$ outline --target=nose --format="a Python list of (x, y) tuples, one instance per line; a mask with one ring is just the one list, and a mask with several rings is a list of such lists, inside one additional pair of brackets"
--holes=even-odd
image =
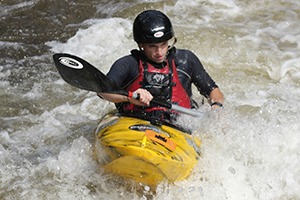
[(157, 55), (162, 55), (163, 50), (162, 47), (157, 47), (156, 52)]

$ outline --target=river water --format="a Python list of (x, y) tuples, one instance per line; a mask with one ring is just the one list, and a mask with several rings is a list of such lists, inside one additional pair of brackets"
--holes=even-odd
[[(145, 0), (118, 1), (114, 0), (26, 0), (0, 0), (0, 113), (0, 199), (160, 199), (249, 200), (300, 200), (300, 194), (300, 106), (300, 2), (293, 0), (173, 0), (169, 1)], [(210, 111), (206, 103), (200, 110), (205, 116), (197, 118), (187, 116), (181, 119), (183, 123), (193, 130), (195, 136), (202, 139), (202, 156), (188, 180), (172, 184), (163, 183), (159, 185), (155, 195), (149, 192), (147, 187), (138, 193), (134, 188), (125, 185), (104, 174), (93, 158), (93, 133), (101, 116), (114, 107), (111, 103), (101, 100), (92, 92), (83, 91), (66, 84), (58, 74), (52, 60), (53, 53), (60, 52), (71, 53), (84, 58), (102, 71), (106, 73), (115, 59), (126, 54), (137, 45), (132, 40), (132, 22), (135, 16), (144, 9), (158, 9), (165, 12), (172, 20), (178, 41), (177, 48), (189, 48), (198, 55), (207, 70), (219, 85), (226, 97), (225, 110)], [(196, 91), (194, 95), (198, 103), (203, 99)]]

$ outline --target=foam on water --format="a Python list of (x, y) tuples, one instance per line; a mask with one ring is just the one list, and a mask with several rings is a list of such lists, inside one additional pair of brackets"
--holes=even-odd
[[(206, 115), (200, 119), (187, 116), (180, 120), (193, 129), (194, 135), (202, 139), (202, 156), (189, 179), (171, 185), (164, 183), (158, 186), (157, 193), (153, 199), (258, 199), (300, 199), (300, 163), (299, 126), (300, 110), (298, 103), (300, 99), (299, 30), (299, 3), (287, 0), (278, 2), (272, 1), (222, 1), (214, 0), (206, 1), (178, 0), (172, 6), (168, 5), (161, 8), (171, 17), (178, 39), (178, 48), (189, 48), (199, 56), (208, 72), (213, 76), (226, 96), (225, 109), (211, 111), (207, 105), (198, 109)], [(99, 118), (114, 107), (111, 103), (101, 100), (92, 92), (81, 91), (69, 86), (60, 79), (53, 82), (47, 80), (46, 84), (35, 83), (22, 97), (30, 101), (44, 99), (49, 93), (55, 95), (57, 99), (63, 98), (63, 102), (40, 113), (33, 113), (24, 109), (19, 116), (1, 118), (7, 127), (15, 127), (10, 124), (17, 125), (15, 130), (7, 129), (0, 130), (1, 195), (7, 199), (98, 199), (146, 199), (135, 192), (119, 186), (106, 175), (93, 159), (93, 132)], [(47, 43), (54, 52), (64, 52), (74, 54), (83, 58), (105, 73), (116, 58), (129, 53), (130, 49), (136, 48), (136, 44), (132, 41), (132, 20), (120, 18), (108, 19), (91, 19), (81, 23), (85, 28), (79, 29), (76, 34), (65, 43), (53, 41)], [(0, 78), (6, 77), (11, 73), (12, 68), (1, 69)], [(1, 80), (1, 85), (8, 86), (8, 80)], [(195, 98), (201, 103), (201, 97), (195, 92)]]
[[(116, 59), (122, 55), (130, 53), (128, 49), (134, 48), (136, 46), (132, 40), (132, 22), (126, 19), (116, 18), (109, 18), (111, 19), (89, 20), (82, 23), (85, 24), (90, 24), (89, 28), (78, 31), (75, 36), (69, 39), (66, 43), (51, 42), (47, 43), (52, 47), (52, 51), (57, 52), (61, 52), (70, 53), (81, 57), (87, 60), (93, 65), (98, 68), (106, 70), (111, 66), (112, 60)], [(120, 46), (128, 47), (126, 48), (120, 48)]]

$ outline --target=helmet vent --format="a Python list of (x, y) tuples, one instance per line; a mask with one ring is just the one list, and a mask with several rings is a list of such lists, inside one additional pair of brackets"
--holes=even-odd
[(157, 27), (152, 30), (154, 31), (159, 31), (165, 29), (165, 27), (163, 26), (159, 27)]

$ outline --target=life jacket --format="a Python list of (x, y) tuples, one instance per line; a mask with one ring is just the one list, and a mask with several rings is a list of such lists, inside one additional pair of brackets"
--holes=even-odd
[[(191, 102), (190, 98), (185, 90), (182, 85), (178, 77), (175, 63), (174, 56), (169, 55), (166, 64), (160, 68), (155, 67), (151, 64), (145, 60), (143, 54), (136, 50), (132, 50), (132, 55), (138, 58), (139, 66), (139, 75), (125, 90), (133, 92), (139, 88), (143, 88), (149, 91), (154, 97), (154, 98), (169, 102), (187, 108), (191, 108)], [(156, 105), (152, 105), (148, 107), (143, 107), (132, 104), (127, 103), (122, 106), (123, 112), (130, 111), (132, 112), (137, 111), (137, 112), (142, 111), (146, 113), (150, 113), (154, 111), (167, 111), (167, 109), (163, 107)]]

